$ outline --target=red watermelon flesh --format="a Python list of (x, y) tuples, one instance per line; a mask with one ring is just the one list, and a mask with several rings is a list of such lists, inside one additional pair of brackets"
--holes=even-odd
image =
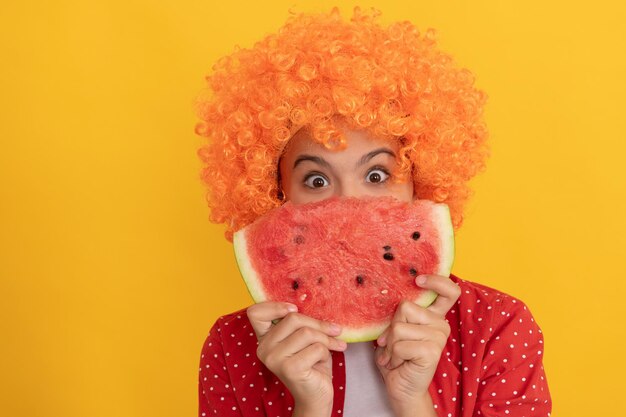
[(392, 197), (334, 197), (319, 202), (297, 205), (287, 202), (234, 234), (233, 240), (236, 258), (244, 280), (255, 302), (282, 301), (297, 304), (300, 313), (322, 320), (340, 324), (344, 328), (339, 338), (351, 342), (374, 340), (387, 327), (400, 301), (407, 298), (426, 308), (434, 301), (437, 293), (417, 287), (415, 277), (420, 274), (433, 274), (449, 276), (454, 256), (454, 237), (448, 206), (418, 199), (412, 203), (402, 202)]

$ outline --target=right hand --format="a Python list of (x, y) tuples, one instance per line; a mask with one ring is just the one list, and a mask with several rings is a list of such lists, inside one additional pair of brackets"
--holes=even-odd
[[(299, 313), (295, 305), (281, 302), (263, 302), (250, 306), (247, 310), (247, 314), (259, 341), (257, 355), (261, 362), (279, 378), (289, 390), (295, 400), (295, 409), (301, 412), (305, 410), (317, 413), (326, 409), (330, 415), (333, 400), (332, 361), (330, 350), (343, 351), (347, 348), (346, 342), (333, 338), (341, 333), (341, 328), (332, 326), (331, 323), (320, 321)], [(282, 319), (275, 325), (271, 322), (277, 319)]]

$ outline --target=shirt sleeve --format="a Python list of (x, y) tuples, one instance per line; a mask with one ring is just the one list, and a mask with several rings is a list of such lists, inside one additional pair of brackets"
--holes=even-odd
[(209, 416), (242, 417), (243, 415), (238, 404), (229, 374), (221, 336), (220, 324), (218, 319), (211, 329), (202, 349), (199, 373), (199, 409), (198, 413), (199, 417), (205, 417)]
[(484, 417), (508, 416), (519, 417), (550, 416), (552, 404), (542, 360), (544, 349), (542, 332), (526, 305), (521, 301), (503, 294), (494, 307), (494, 318), (491, 324), (491, 335), (484, 354), (482, 372), (474, 415)]

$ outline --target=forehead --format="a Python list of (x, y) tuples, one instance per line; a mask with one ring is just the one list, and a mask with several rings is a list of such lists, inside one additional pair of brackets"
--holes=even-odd
[(398, 140), (391, 141), (375, 137), (365, 130), (355, 130), (343, 127), (339, 127), (345, 136), (347, 146), (341, 150), (331, 150), (326, 148), (321, 144), (315, 141), (305, 129), (298, 131), (290, 140), (283, 155), (284, 160), (291, 160), (303, 154), (320, 156), (330, 161), (335, 160), (355, 160), (359, 159), (365, 154), (377, 148), (386, 147), (396, 152), (399, 146)]

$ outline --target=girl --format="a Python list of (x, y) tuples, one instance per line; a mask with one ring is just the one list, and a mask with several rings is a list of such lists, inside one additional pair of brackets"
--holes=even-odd
[[(196, 131), (210, 141), (199, 150), (212, 221), (227, 224), (226, 238), (232, 241), (232, 233), (285, 201), (301, 204), (335, 196), (391, 195), (401, 200), (427, 199), (448, 204), (455, 229), (461, 227), (463, 207), (469, 196), (468, 180), (484, 168), (487, 134), (481, 114), (487, 95), (474, 88), (471, 72), (453, 67), (451, 58), (436, 48), (432, 29), (421, 35), (409, 21), (383, 27), (357, 7), (350, 22), (343, 21), (335, 8), (329, 14), (293, 16), (277, 34), (270, 35), (250, 49), (240, 49), (219, 61), (208, 79), (210, 95), (197, 101), (201, 120)], [(425, 309), (407, 301), (400, 303), (387, 330), (375, 341), (347, 345), (337, 339), (343, 329), (301, 314), (289, 303), (264, 302), (219, 318), (212, 327), (202, 349), (199, 374), (199, 415), (240, 416), (547, 416), (552, 406), (542, 363), (543, 337), (528, 308), (518, 299), (457, 276), (418, 276), (415, 284), (438, 292), (437, 302)]]

